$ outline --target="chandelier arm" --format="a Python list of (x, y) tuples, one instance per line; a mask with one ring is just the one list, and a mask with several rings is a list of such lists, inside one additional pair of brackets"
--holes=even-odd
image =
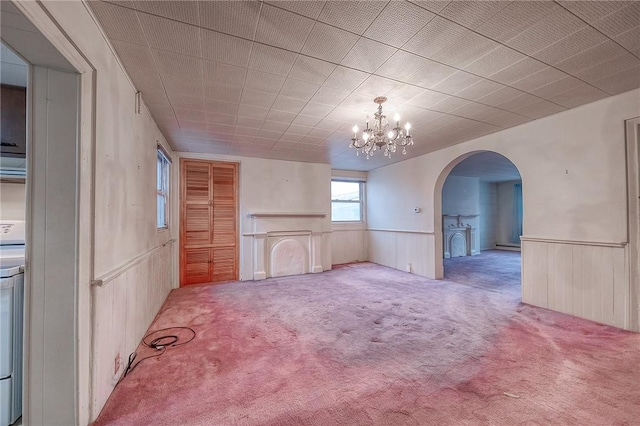
[[(353, 147), (357, 149), (361, 149), (367, 145), (367, 142), (360, 139), (352, 138)], [(358, 145), (361, 141), (362, 145)]]
[(412, 144), (412, 136), (408, 135), (404, 137), (403, 137), (401, 141), (399, 143), (400, 146), (407, 146)]

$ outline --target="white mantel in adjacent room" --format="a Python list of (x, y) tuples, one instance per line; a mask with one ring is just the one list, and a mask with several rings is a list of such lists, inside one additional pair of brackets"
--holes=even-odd
[(478, 227), (478, 215), (443, 215), (444, 252), (444, 258), (476, 255), (480, 255), (480, 245), (477, 231)]

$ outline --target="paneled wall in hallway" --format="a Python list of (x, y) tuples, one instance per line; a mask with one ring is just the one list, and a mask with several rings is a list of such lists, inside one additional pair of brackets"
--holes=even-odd
[(93, 287), (92, 292), (93, 339), (92, 346), (93, 359), (92, 368), (92, 419), (98, 415), (126, 367), (129, 354), (135, 351), (137, 346), (172, 288), (172, 244), (168, 243), (153, 250), (103, 278), (102, 285)]

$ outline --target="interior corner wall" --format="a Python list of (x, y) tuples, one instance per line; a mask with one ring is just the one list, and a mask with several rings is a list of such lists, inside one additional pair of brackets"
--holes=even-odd
[(520, 246), (520, 242), (512, 242), (512, 234), (514, 219), (514, 185), (522, 181), (515, 181), (503, 182), (497, 183), (497, 212), (498, 216), (496, 230), (496, 234), (497, 244), (507, 246)]
[[(95, 222), (94, 227), (94, 277), (103, 284), (92, 288), (91, 303), (93, 312), (91, 360), (91, 419), (95, 418), (102, 408), (122, 371), (128, 355), (135, 349), (172, 287), (173, 256), (170, 245), (177, 232), (174, 219), (169, 230), (158, 231), (156, 227), (156, 144), (162, 144), (171, 156), (174, 156), (165, 139), (144, 106), (140, 114), (135, 111), (135, 90), (84, 2), (73, 2), (44, 2), (43, 6), (95, 69), (95, 178), (93, 182), (82, 182), (81, 185), (93, 185)], [(172, 187), (170, 191), (176, 193), (178, 188)]]
[(481, 250), (485, 250), (494, 249), (497, 241), (496, 232), (498, 218), (497, 184), (492, 182), (480, 181), (479, 188), (480, 212), (479, 222), (480, 224), (480, 240)]
[[(524, 221), (523, 249), (523, 301), (624, 328), (629, 328), (629, 278), (626, 248), (627, 230), (625, 135), (624, 120), (638, 116), (640, 112), (640, 90), (636, 89), (476, 139), (371, 171), (368, 176), (368, 223), (370, 228), (381, 228), (398, 235), (405, 233), (422, 233), (429, 236), (432, 248), (442, 239), (441, 230), (436, 225), (434, 201), (437, 182), (445, 168), (462, 156), (473, 152), (492, 151), (507, 157), (519, 170), (523, 184)], [(370, 259), (381, 259), (386, 249), (383, 240), (369, 239)], [(436, 277), (438, 259), (420, 258), (428, 277)], [(414, 214), (412, 208), (417, 205), (423, 207), (422, 214)], [(563, 254), (564, 263), (554, 262), (559, 251)], [(394, 182), (412, 182), (398, 187)], [(402, 258), (393, 262), (398, 265), (405, 263)], [(421, 144), (418, 134), (414, 143)]]

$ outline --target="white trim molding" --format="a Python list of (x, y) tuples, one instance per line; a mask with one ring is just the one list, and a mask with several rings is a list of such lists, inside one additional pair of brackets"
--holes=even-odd
[(253, 212), (248, 214), (248, 217), (255, 218), (286, 218), (290, 217), (309, 218), (323, 218), (327, 216), (327, 213), (317, 212)]
[(91, 286), (103, 286), (114, 280), (116, 278), (125, 273), (130, 269), (152, 256), (166, 246), (174, 243), (177, 239), (171, 239), (166, 242), (134, 258), (122, 265), (114, 269), (91, 281)]
[(592, 241), (566, 240), (553, 239), (549, 238), (538, 237), (520, 236), (521, 241), (532, 242), (540, 242), (554, 244), (563, 244), (574, 245), (593, 246), (608, 247), (623, 248), (627, 246), (628, 242), (614, 242)]
[(423, 231), (403, 230), (391, 229), (371, 228), (367, 228), (367, 231), (387, 232), (402, 233), (416, 234), (429, 235), (434, 235), (435, 233), (436, 232), (430, 231)]

